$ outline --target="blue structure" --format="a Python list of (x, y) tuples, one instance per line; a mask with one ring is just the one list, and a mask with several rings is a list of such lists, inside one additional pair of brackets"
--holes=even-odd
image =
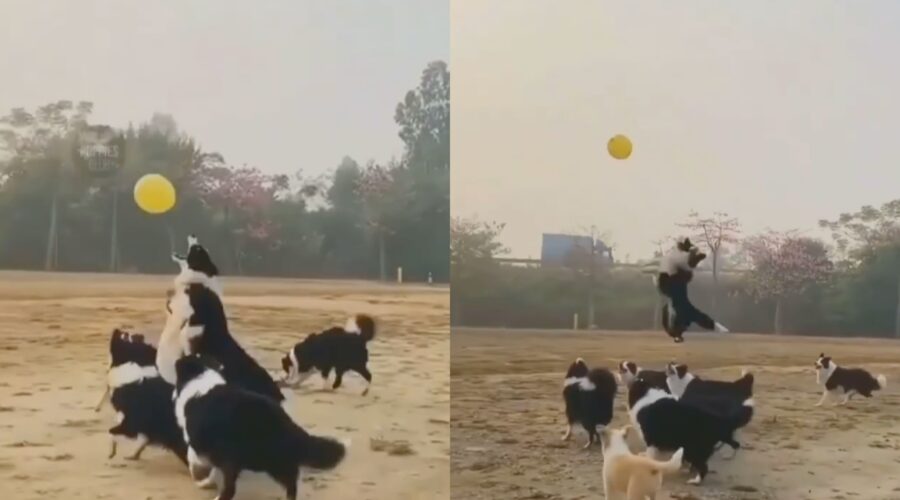
[(600, 240), (594, 240), (589, 236), (544, 233), (542, 237), (541, 260), (541, 267), (569, 266), (579, 258), (583, 259), (592, 253), (592, 247), (599, 263), (613, 263), (612, 250)]

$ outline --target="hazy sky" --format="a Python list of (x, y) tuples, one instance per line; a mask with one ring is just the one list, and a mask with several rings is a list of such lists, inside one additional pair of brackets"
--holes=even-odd
[(369, 159), (386, 160), (403, 152), (393, 119), (395, 107), (407, 90), (415, 87), (427, 62), (449, 58), (448, 0), (238, 1), (234, 0), (148, 1), (126, 0), (0, 0), (0, 113), (18, 105), (30, 108), (60, 99), (87, 100), (95, 102), (95, 121), (119, 125), (147, 120), (155, 111), (173, 114), (182, 129), (199, 139), (207, 149), (220, 151), (233, 164), (251, 164), (271, 172), (321, 172), (336, 166), (345, 154), (363, 162)]
[[(516, 256), (539, 256), (541, 231), (577, 231), (592, 224), (610, 232), (619, 256), (644, 257), (652, 251), (651, 240), (678, 232), (674, 225), (692, 209), (703, 212), (726, 211), (740, 217), (747, 231), (797, 228), (817, 235), (816, 222), (868, 204), (877, 205), (900, 196), (900, 68), (894, 61), (900, 48), (900, 2), (792, 1), (668, 1), (528, 0), (506, 1), (453, 0), (451, 11), (453, 213), (507, 222), (504, 239)], [(632, 137), (635, 154), (625, 162), (612, 160), (605, 151), (608, 138), (619, 132)]]

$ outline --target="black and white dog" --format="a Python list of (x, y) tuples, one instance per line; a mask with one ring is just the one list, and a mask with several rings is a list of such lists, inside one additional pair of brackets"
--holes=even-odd
[(669, 392), (667, 381), (667, 376), (664, 371), (650, 370), (639, 367), (634, 361), (622, 361), (619, 365), (619, 376), (626, 387), (630, 387), (633, 381), (639, 376), (645, 380), (651, 387), (663, 390)]
[(116, 412), (116, 423), (108, 432), (112, 437), (109, 458), (115, 457), (118, 439), (122, 437), (138, 440), (138, 449), (126, 459), (137, 460), (148, 445), (160, 446), (174, 453), (181, 460), (187, 464), (187, 448), (175, 418), (174, 403), (172, 398), (174, 387), (161, 378), (155, 366), (155, 348), (143, 342), (143, 336), (130, 334), (117, 329), (113, 333), (110, 345), (110, 367), (107, 374), (107, 388), (111, 391), (110, 402)]
[(185, 260), (173, 254), (173, 259), (181, 265), (181, 272), (175, 279), (174, 291), (166, 304), (169, 315), (161, 340), (157, 363), (161, 373), (168, 382), (171, 378), (173, 385), (177, 378), (175, 371), (176, 362), (182, 356), (197, 353), (205, 354), (214, 358), (223, 365), (222, 373), (229, 383), (271, 398), (282, 403), (284, 397), (271, 375), (246, 352), (230, 332), (221, 296), (221, 288), (218, 281), (218, 270), (205, 249), (194, 236), (188, 236), (189, 251)]
[(585, 361), (581, 358), (577, 358), (569, 367), (564, 380), (563, 396), (568, 427), (562, 438), (565, 442), (570, 438), (575, 424), (579, 424), (587, 431), (589, 439), (583, 448), (587, 448), (599, 440), (598, 426), (605, 427), (612, 421), (614, 400), (617, 390), (617, 385), (615, 377), (610, 371), (602, 368), (589, 369)]
[[(155, 360), (157, 351), (155, 347), (146, 342), (145, 337), (141, 334), (133, 333), (117, 328), (110, 335), (109, 350), (109, 362), (107, 368), (107, 372), (113, 368), (114, 361), (120, 365), (125, 363), (132, 362), (141, 367), (151, 367), (155, 369)], [(93, 411), (99, 412), (111, 392), (111, 386), (107, 383), (104, 391)]]
[(231, 500), (235, 494), (237, 478), (242, 471), (247, 470), (266, 473), (284, 487), (288, 500), (296, 500), (300, 467), (328, 470), (337, 466), (344, 458), (346, 451), (345, 445), (331, 438), (310, 435), (293, 421), (283, 408), (271, 399), (227, 383), (220, 372), (221, 364), (209, 357), (195, 354), (181, 358), (176, 362), (177, 384), (175, 394), (176, 417), (188, 447), (188, 461), (191, 468), (212, 466), (222, 474), (223, 482), (216, 500)]
[(258, 364), (238, 343), (230, 333), (223, 305), (219, 295), (209, 287), (199, 283), (192, 283), (181, 289), (177, 289), (171, 301), (172, 315), (183, 319), (183, 327), (180, 333), (184, 355), (203, 354), (216, 359), (223, 367), (221, 371), (226, 381), (230, 384), (272, 399), (279, 403), (286, 399), (268, 371)]
[(817, 379), (817, 384), (824, 386), (823, 394), (816, 406), (821, 406), (828, 398), (843, 395), (843, 400), (836, 404), (841, 405), (847, 404), (853, 395), (860, 394), (867, 398), (871, 397), (873, 391), (884, 389), (887, 385), (887, 380), (885, 376), (880, 374), (876, 376), (861, 368), (845, 368), (837, 366), (831, 358), (821, 353), (815, 363)]
[(658, 290), (668, 301), (662, 311), (662, 321), (664, 329), (671, 338), (677, 343), (683, 342), (683, 335), (690, 325), (695, 323), (703, 328), (720, 332), (729, 332), (726, 328), (693, 305), (688, 296), (688, 284), (692, 279), (694, 270), (700, 262), (706, 258), (706, 254), (700, 252), (699, 248), (692, 244), (689, 238), (685, 238), (677, 242), (676, 247), (661, 258), (659, 271), (655, 278), (655, 282)]
[(368, 356), (367, 343), (375, 337), (376, 327), (374, 319), (367, 315), (360, 314), (349, 319), (344, 327), (334, 327), (319, 333), (313, 333), (297, 344), (282, 358), (282, 366), (285, 372), (284, 381), (292, 385), (299, 385), (318, 370), (323, 380), (323, 388), (327, 386), (329, 376), (332, 369), (336, 372), (332, 390), (341, 387), (343, 375), (348, 371), (354, 371), (362, 376), (367, 383), (362, 395), (367, 395), (373, 377), (367, 368)]
[(185, 324), (185, 318), (173, 315), (171, 306), (173, 297), (189, 285), (195, 283), (204, 285), (217, 294), (222, 299), (222, 288), (218, 278), (219, 272), (205, 248), (200, 244), (195, 235), (189, 235), (187, 239), (187, 253), (184, 257), (176, 253), (171, 254), (171, 259), (179, 265), (180, 273), (174, 278), (174, 289), (169, 292), (166, 303), (167, 321), (159, 340), (157, 363), (161, 376), (171, 384), (175, 385), (175, 361), (185, 353), (185, 342), (181, 334)]
[(699, 484), (708, 473), (708, 462), (719, 442), (736, 445), (733, 438), (735, 431), (749, 422), (753, 414), (753, 399), (748, 399), (732, 413), (726, 416), (718, 415), (680, 401), (664, 391), (652, 387), (639, 376), (633, 383), (628, 393), (628, 406), (631, 420), (637, 423), (647, 447), (647, 455), (655, 459), (659, 451), (674, 452), (680, 448), (684, 449), (683, 460), (691, 465), (693, 477), (687, 482), (691, 484)]
[[(666, 380), (670, 393), (681, 402), (704, 410), (720, 416), (728, 416), (739, 410), (753, 395), (754, 375), (743, 369), (740, 378), (734, 381), (703, 380), (690, 372), (685, 364), (669, 363), (666, 369), (667, 378)], [(732, 459), (741, 445), (735, 438), (730, 442), (724, 441), (733, 449)], [(739, 429), (750, 423), (749, 419), (737, 429)]]

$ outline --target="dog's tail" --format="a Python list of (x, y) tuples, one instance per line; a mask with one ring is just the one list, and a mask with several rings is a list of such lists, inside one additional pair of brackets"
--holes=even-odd
[(359, 334), (366, 343), (374, 339), (376, 332), (376, 325), (374, 320), (371, 316), (363, 314), (358, 314), (349, 319), (344, 327), (345, 331)]
[(323, 470), (330, 470), (337, 466), (344, 458), (346, 454), (346, 445), (336, 439), (311, 435), (304, 432), (300, 443), (297, 443), (299, 454), (298, 460), (300, 464), (313, 468)]
[(752, 398), (748, 398), (731, 416), (731, 422), (733, 429), (737, 429), (742, 428), (750, 422), (754, 413), (754, 401)]
[(746, 394), (748, 398), (752, 394), (754, 381), (754, 374), (746, 369), (742, 369), (742, 373), (741, 378), (735, 381), (735, 385), (739, 387), (742, 390), (742, 394)]
[(880, 389), (885, 389), (887, 385), (887, 381), (886, 377), (882, 374), (880, 374), (876, 376), (876, 381), (878, 382), (879, 388)]

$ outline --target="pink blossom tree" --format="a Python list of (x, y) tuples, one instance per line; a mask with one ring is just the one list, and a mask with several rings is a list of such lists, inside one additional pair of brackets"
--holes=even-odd
[(752, 265), (752, 269), (748, 276), (749, 285), (751, 293), (758, 298), (775, 301), (774, 322), (774, 330), (777, 335), (783, 333), (783, 309), (786, 299), (800, 295), (813, 285), (823, 283), (828, 279), (834, 266), (829, 257), (825, 245), (818, 239), (800, 236), (793, 231), (785, 232), (770, 231), (744, 240), (745, 248)]
[(275, 201), (279, 193), (289, 188), (288, 178), (284, 175), (268, 176), (255, 167), (235, 167), (222, 164), (215, 164), (195, 173), (193, 184), (202, 201), (208, 206), (220, 211), (222, 218), (222, 226), (225, 238), (231, 248), (235, 272), (240, 274), (242, 270), (242, 248), (249, 244), (269, 242), (275, 233), (270, 220), (266, 215), (266, 211)]
[(720, 258), (726, 245), (737, 243), (740, 232), (740, 223), (738, 219), (724, 212), (714, 212), (711, 216), (705, 217), (692, 210), (686, 222), (678, 224), (679, 227), (689, 230), (691, 239), (697, 244), (706, 247), (709, 252), (713, 278), (712, 311), (714, 316), (718, 314), (718, 276)]

